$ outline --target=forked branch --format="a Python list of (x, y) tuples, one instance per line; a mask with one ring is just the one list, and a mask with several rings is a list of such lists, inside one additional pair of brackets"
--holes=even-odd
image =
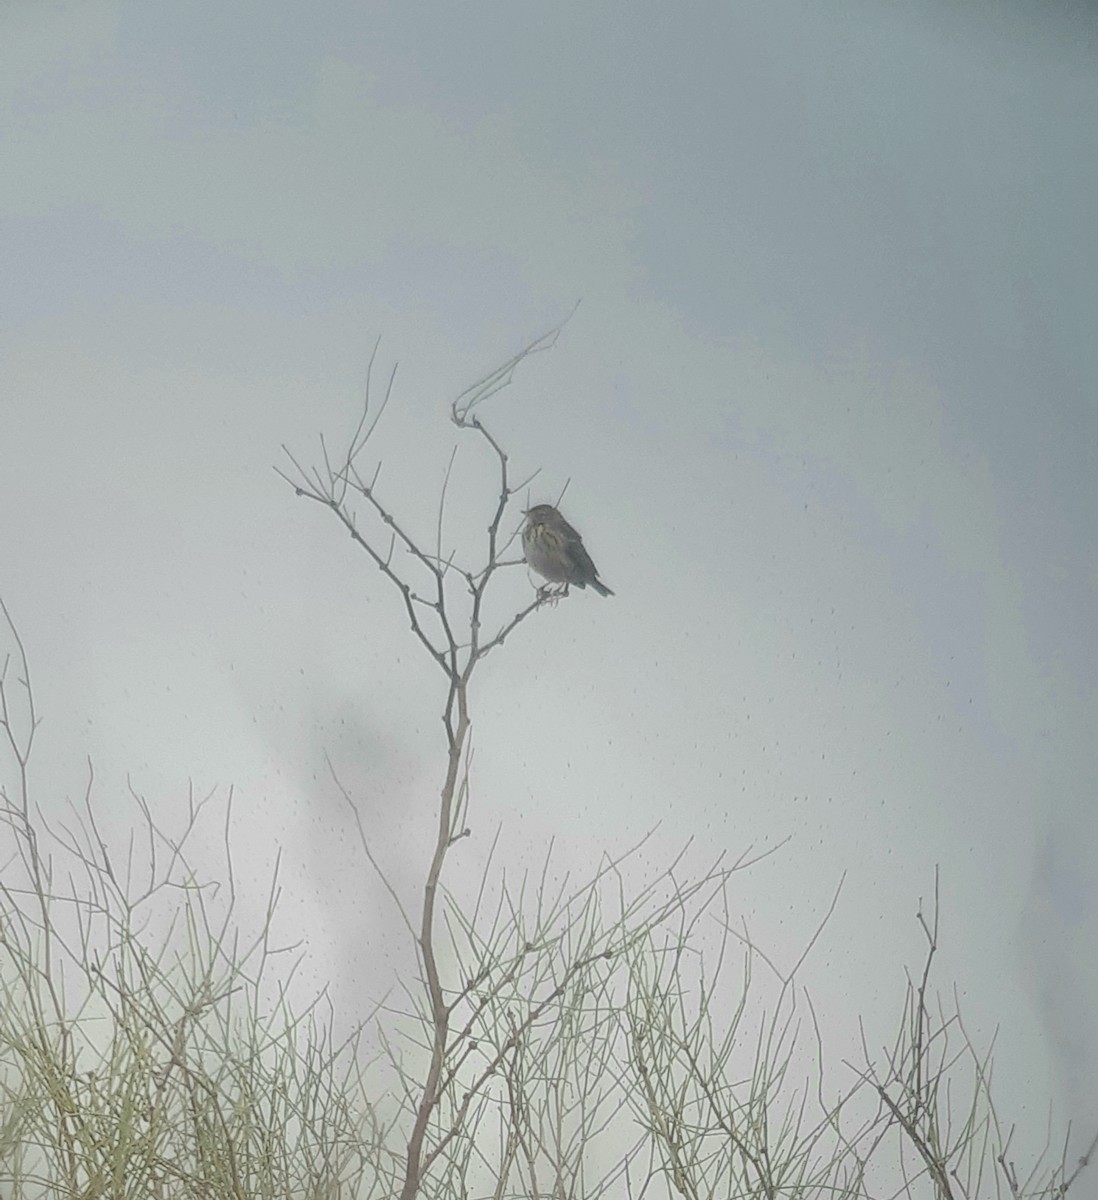
[[(415, 938), (425, 984), (432, 1053), (409, 1135), (401, 1197), (410, 1200), (418, 1193), (425, 1173), (450, 1140), (446, 1135), (429, 1150), (426, 1139), (452, 1064), (449, 1025), (452, 1010), (443, 981), (436, 946), (436, 907), (447, 854), (461, 836), (455, 827), (464, 799), (462, 765), (470, 738), (469, 684), (476, 665), (549, 598), (540, 591), (485, 639), (481, 629), (486, 594), (497, 572), (517, 562), (502, 559), (509, 543), (500, 532), (511, 501), (533, 476), (516, 486), (511, 483), (508, 455), (474, 410), (511, 383), (517, 367), (527, 358), (555, 345), (561, 326), (539, 338), (458, 397), (451, 406), (451, 418), (459, 430), (472, 432), (488, 449), (498, 469), (498, 492), (488, 523), (484, 560), (476, 566), (456, 564), (453, 556), (443, 559), (442, 534), (453, 455), (447, 468), (439, 499), (433, 553), (399, 520), (389, 502), (379, 495), (380, 461), (371, 472), (363, 467), (363, 458), (392, 395), (396, 368), (389, 376), (381, 403), (372, 410), (370, 390), (377, 347), (371, 357), (363, 411), (345, 452), (334, 461), (322, 439), (322, 466), (307, 469), (284, 447), (293, 471), (277, 470), (299, 495), (326, 507), (400, 595), (412, 632), (447, 679), (443, 705), (447, 761), (440, 794), (435, 841), (429, 862)], [(455, 570), (465, 582), (462, 600), (446, 584)], [(382, 878), (403, 914), (403, 906), (383, 873)], [(487, 1074), (471, 1088), (470, 1101), (487, 1078)]]

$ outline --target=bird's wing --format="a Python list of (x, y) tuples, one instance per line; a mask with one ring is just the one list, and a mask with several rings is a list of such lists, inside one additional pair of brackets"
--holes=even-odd
[(583, 543), (582, 536), (564, 518), (560, 516), (560, 531), (564, 539), (566, 555), (578, 574), (574, 582), (589, 582), (597, 577), (597, 570)]
[(576, 582), (583, 581), (589, 582), (597, 578), (597, 570), (579, 535), (572, 530), (572, 536), (568, 538), (567, 547), (568, 556), (578, 575)]
[(558, 514), (559, 522), (559, 528), (566, 541), (569, 546), (576, 545), (582, 546), (582, 538), (578, 531), (567, 522), (563, 517)]
[(597, 576), (597, 570), (590, 556), (580, 540), (570, 547), (572, 560), (581, 571), (587, 580), (594, 580)]

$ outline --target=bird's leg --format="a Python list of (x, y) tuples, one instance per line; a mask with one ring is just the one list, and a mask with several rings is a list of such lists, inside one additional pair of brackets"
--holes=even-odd
[(566, 583), (557, 585), (551, 584), (543, 584), (537, 588), (538, 601), (554, 606), (558, 603), (561, 598), (569, 594), (568, 584)]

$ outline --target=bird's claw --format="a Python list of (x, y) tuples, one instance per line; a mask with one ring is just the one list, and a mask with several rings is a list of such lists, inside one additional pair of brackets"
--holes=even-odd
[(544, 584), (537, 588), (537, 594), (539, 603), (546, 603), (554, 607), (561, 599), (569, 594), (569, 586), (567, 582), (559, 585)]

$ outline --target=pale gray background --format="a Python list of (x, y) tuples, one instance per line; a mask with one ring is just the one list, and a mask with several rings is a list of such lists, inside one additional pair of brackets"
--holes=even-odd
[[(408, 638), (399, 604), (322, 511), (294, 498), (271, 470), (284, 440), (311, 461), (318, 430), (337, 440), (352, 429), (374, 338), (384, 369), (400, 359), (397, 394), (381, 432), (386, 499), (426, 533), (453, 435), (446, 421), (449, 398), (583, 301), (555, 351), (533, 361), (484, 415), (523, 469), (543, 466), (541, 500), (560, 490), (616, 598), (580, 594), (529, 622), (481, 680), (473, 836), (454, 865), (471, 877), (501, 819), (510, 870), (537, 864), (548, 837), (578, 873), (662, 823), (643, 860), (655, 870), (689, 834), (707, 851), (792, 842), (736, 886), (757, 939), (789, 963), (847, 871), (840, 907), (805, 974), (840, 1054), (862, 1013), (880, 1038), (894, 1026), (905, 965), (919, 961), (916, 903), (943, 869), (943, 984), (956, 977), (977, 1038), (1000, 1026), (997, 1074), (1007, 1120), (1095, 1122), (1098, 1036), (1096, 507), (1098, 25), (1089, 4), (746, 2), (719, 4), (6, 3), (1, 9), (3, 271), (0, 286), (0, 586), (29, 646), (43, 719), (35, 778), (47, 812), (80, 795), (90, 754), (101, 808), (127, 826), (126, 775), (170, 824), (187, 791), (233, 784), (244, 917), (261, 912), (273, 850), (284, 847), (285, 936), (306, 938), (305, 984), (331, 983), (340, 1010), (356, 1013), (407, 957), (391, 908), (364, 866), (322, 762), (326, 748), (361, 801), (386, 862), (411, 897), (421, 880), (441, 768), (433, 672)], [(463, 455), (451, 523), (480, 522), (477, 455)], [(514, 604), (530, 594), (520, 569), (503, 589)]]

